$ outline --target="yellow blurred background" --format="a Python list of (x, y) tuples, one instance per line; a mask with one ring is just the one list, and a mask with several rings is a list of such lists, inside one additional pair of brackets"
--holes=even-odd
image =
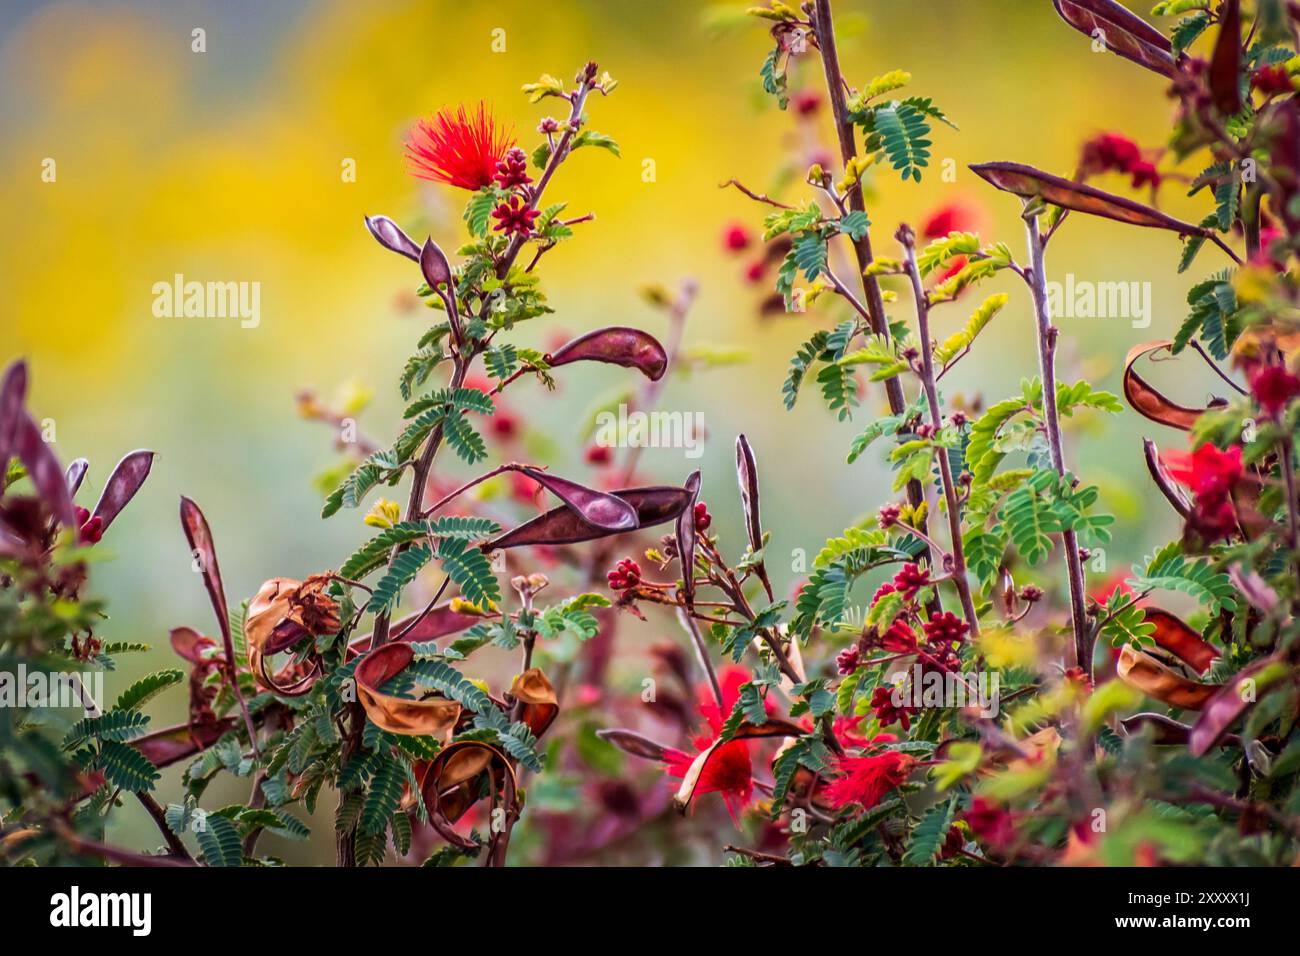
[[(718, 184), (734, 175), (758, 190), (771, 189), (795, 142), (793, 121), (760, 93), (757, 70), (771, 44), (758, 20), (727, 27), (726, 10), (689, 2), (225, 2), (7, 3), (0, 22), (0, 206), (7, 224), (0, 251), (2, 359), (29, 358), (34, 412), (54, 421), (60, 458), (89, 457), (92, 500), (117, 457), (138, 446), (159, 452), (150, 482), (104, 542), (116, 558), (96, 569), (95, 590), (112, 601), (103, 637), (153, 642), (150, 660), (124, 658), (108, 689), (168, 660), (166, 630), (183, 622), (210, 630), (212, 612), (189, 565), (175, 510), (181, 492), (197, 499), (212, 524), (232, 603), (273, 575), (301, 576), (337, 563), (363, 536), (355, 511), (322, 523), (311, 475), (332, 461), (326, 431), (296, 419), (293, 394), (308, 386), (327, 396), (352, 379), (376, 390), (363, 427), (383, 438), (395, 432), (401, 402), (393, 385), (424, 324), (399, 304), (418, 280), (409, 264), (379, 248), (363, 228), (364, 214), (387, 213), (419, 239), (430, 232), (450, 251), (464, 239), (461, 192), (417, 182), (405, 173), (400, 141), (413, 119), (445, 105), (486, 99), (531, 149), (536, 121), (556, 108), (529, 105), (518, 87), (546, 71), (568, 80), (590, 58), (621, 82), (614, 95), (589, 102), (590, 125), (619, 141), (623, 158), (587, 149), (564, 166), (547, 196), (599, 217), (542, 262), (543, 285), (557, 313), (521, 333), (530, 343), (612, 322), (664, 332), (664, 320), (639, 298), (640, 286), (696, 278), (701, 290), (686, 341), (744, 347), (752, 361), (670, 383), (664, 407), (705, 412), (710, 438), (700, 463), (672, 450), (650, 450), (644, 461), (658, 479), (679, 480), (696, 465), (725, 540), (739, 541), (731, 452), (735, 432), (745, 430), (758, 451), (774, 554), (807, 549), (889, 498), (889, 475), (874, 453), (846, 467), (847, 445), (883, 399), (873, 388), (852, 423), (837, 423), (810, 391), (792, 413), (781, 408), (780, 382), (790, 355), (818, 320), (805, 314), (759, 322), (741, 261), (724, 254), (719, 233), (733, 219), (757, 226), (762, 210)], [(1118, 128), (1147, 148), (1164, 143), (1169, 119), (1160, 79), (1110, 55), (1100, 55), (1056, 17), (1049, 0), (838, 0), (843, 66), (854, 84), (901, 66), (962, 128), (935, 130), (934, 163), (956, 160), (955, 183), (928, 172), (920, 185), (877, 174), (871, 215), (878, 252), (892, 255), (892, 230), (955, 200), (981, 209), (986, 235), (1023, 250), (1017, 202), (977, 181), (965, 164), (1006, 158), (1069, 174), (1085, 137)], [(1131, 344), (1170, 335), (1182, 319), (1184, 290), (1217, 262), (1177, 277), (1178, 242), (1170, 236), (1074, 217), (1053, 244), (1048, 266), (1056, 278), (1152, 282), (1155, 321), (1144, 331), (1123, 320), (1062, 320), (1064, 376), (1118, 391), (1118, 367)], [(1174, 534), (1173, 523), (1141, 481), (1139, 437), (1153, 428), (1129, 412), (1074, 438), (1076, 468), (1104, 489), (1103, 504), (1120, 517), (1109, 567), (1122, 568)], [(1035, 370), (1028, 297), (1006, 279), (988, 289), (1013, 295), (980, 349), (944, 383), (950, 391), (1001, 399)], [(260, 282), (261, 325), (243, 330), (235, 319), (155, 318), (152, 285), (181, 272), (187, 279)], [(592, 397), (623, 380), (618, 369), (574, 375), (557, 395), (529, 399), (529, 425), (554, 439), (555, 467), (581, 478), (585, 468), (574, 424)], [(1161, 193), (1169, 212), (1200, 219), (1176, 183)], [(1172, 390), (1189, 403), (1205, 397), (1199, 368)], [(967, 313), (960, 305), (941, 312), (937, 332), (946, 335)], [(151, 839), (129, 813), (122, 840)], [(206, 52), (192, 52), (193, 29), (205, 30)], [(769, 558), (783, 590), (795, 576)], [(55, 182), (42, 180), (45, 160), (54, 159)], [(355, 160), (355, 182), (340, 174)]]

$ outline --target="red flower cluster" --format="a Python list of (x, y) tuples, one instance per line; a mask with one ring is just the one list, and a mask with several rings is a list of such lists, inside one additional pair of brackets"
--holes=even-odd
[(924, 631), (929, 642), (935, 645), (953, 645), (963, 641), (969, 626), (960, 618), (951, 612), (943, 611), (928, 620), (924, 625)]
[(883, 649), (892, 653), (905, 654), (916, 652), (918, 646), (917, 635), (903, 620), (895, 620), (881, 637), (880, 642)]
[(1234, 446), (1226, 453), (1209, 443), (1204, 443), (1190, 455), (1179, 453), (1166, 456), (1170, 474), (1193, 492), (1195, 499), (1193, 522), (1198, 531), (1213, 539), (1228, 536), (1236, 527), (1236, 516), (1231, 497), (1233, 486), (1243, 477), (1242, 452), (1240, 446)]
[(514, 233), (525, 239), (532, 234), (535, 222), (540, 214), (539, 210), (520, 200), (518, 196), (512, 195), (508, 200), (499, 204), (492, 210), (491, 215), (497, 221), (493, 228), (507, 235)]
[(1251, 87), (1266, 96), (1290, 94), (1296, 92), (1291, 77), (1285, 67), (1279, 64), (1262, 66), (1251, 75)]
[(894, 700), (894, 687), (890, 685), (881, 685), (874, 690), (870, 705), (880, 726), (885, 727), (897, 722), (901, 725), (903, 731), (909, 730), (912, 716), (916, 711), (915, 707), (896, 704)]
[(1300, 394), (1300, 379), (1283, 365), (1267, 365), (1255, 371), (1250, 380), (1251, 393), (1263, 410), (1273, 417), (1277, 417), (1290, 401)]
[(1129, 175), (1133, 189), (1149, 186), (1155, 188), (1161, 184), (1161, 177), (1153, 163), (1144, 159), (1138, 146), (1128, 138), (1116, 133), (1102, 133), (1084, 145), (1080, 165), (1080, 173), (1088, 175), (1114, 171)]
[(86, 545), (97, 543), (101, 540), (103, 532), (103, 520), (98, 516), (92, 516), (88, 509), (78, 506), (73, 506), (77, 525), (79, 529), (78, 538), (80, 543)]
[(532, 180), (527, 173), (527, 157), (523, 150), (516, 147), (507, 152), (503, 159), (497, 163), (494, 178), (499, 187), (509, 189), (519, 186), (530, 184)]
[(512, 134), (499, 126), (484, 104), (480, 103), (473, 115), (462, 106), (453, 111), (446, 107), (433, 117), (420, 120), (408, 135), (405, 152), (413, 174), (418, 178), (445, 183), (459, 188), (475, 191), (492, 183), (498, 166), (512, 146)]
[(903, 565), (902, 569), (897, 573), (892, 582), (895, 589), (901, 592), (907, 600), (913, 599), (919, 590), (929, 584), (929, 569), (920, 567), (917, 563), (910, 562)]
[(641, 569), (635, 561), (629, 558), (619, 560), (614, 570), (607, 572), (607, 578), (609, 586), (612, 590), (627, 590), (639, 584), (641, 579)]
[(963, 818), (975, 836), (997, 849), (1006, 848), (1015, 842), (1016, 836), (1014, 816), (1007, 810), (982, 797), (975, 797)]
[(703, 531), (708, 529), (711, 524), (711, 516), (708, 511), (706, 503), (701, 501), (696, 503), (694, 507), (694, 516), (695, 526), (698, 531)]
[(856, 643), (838, 653), (836, 660), (837, 672), (841, 675), (846, 676), (853, 673), (859, 665), (861, 656), (859, 647)]

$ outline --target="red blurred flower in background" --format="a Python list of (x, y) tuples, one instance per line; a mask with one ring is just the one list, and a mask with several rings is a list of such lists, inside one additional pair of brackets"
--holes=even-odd
[(1267, 365), (1255, 371), (1250, 380), (1250, 387), (1252, 395), (1264, 410), (1271, 416), (1276, 417), (1300, 392), (1300, 379), (1283, 365)]
[(1153, 162), (1144, 158), (1137, 144), (1129, 138), (1117, 133), (1102, 133), (1084, 144), (1079, 165), (1079, 178), (1107, 172), (1118, 172), (1130, 176), (1133, 189), (1149, 186), (1154, 189), (1161, 184), (1162, 179)]
[(454, 111), (446, 107), (432, 117), (419, 120), (409, 134), (406, 143), (406, 154), (413, 176), (474, 191), (492, 183), (498, 167), (513, 145), (513, 134), (497, 123), (484, 104), (480, 103), (472, 114), (463, 105)]
[(1236, 527), (1236, 516), (1231, 497), (1232, 488), (1244, 475), (1241, 447), (1235, 446), (1224, 452), (1208, 442), (1200, 446), (1191, 454), (1176, 452), (1166, 453), (1166, 463), (1171, 476), (1191, 490), (1196, 498), (1191, 522), (1199, 531), (1212, 538), (1227, 537)]
[[(939, 207), (922, 223), (922, 235), (927, 240), (943, 238), (954, 232), (978, 232), (980, 225), (980, 215), (974, 207), (958, 202), (952, 202)], [(960, 272), (968, 263), (968, 256), (961, 255), (953, 258), (945, 270), (938, 275), (938, 281), (944, 281)]]

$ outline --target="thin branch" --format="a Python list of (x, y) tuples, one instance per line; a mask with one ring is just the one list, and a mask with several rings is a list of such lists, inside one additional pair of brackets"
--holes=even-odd
[[(915, 302), (922, 359), (921, 380), (926, 395), (932, 425), (937, 435), (944, 425), (938, 398), (933, 357), (933, 345), (929, 322), (929, 300), (922, 284), (915, 252), (915, 238), (911, 228), (905, 225), (899, 228), (897, 236), (904, 249), (906, 269), (911, 282)], [(957, 590), (967, 624), (973, 637), (978, 637), (980, 629), (968, 579), (963, 545), (959, 502), (947, 449), (940, 447), (938, 451), (941, 481), (944, 494), (951, 541), (952, 580)]]
[(754, 201), (769, 205), (782, 209), (792, 209), (793, 207), (789, 205), (775, 200), (764, 194), (758, 194), (742, 184), (739, 180), (732, 178), (720, 184), (719, 188), (733, 187)]
[[(848, 88), (839, 63), (832, 12), (829, 0), (815, 0), (812, 23), (823, 63), (827, 91), (838, 139), (842, 161), (846, 169), (857, 154), (856, 136), (847, 105), (846, 92)], [(889, 337), (888, 320), (878, 279), (868, 271), (874, 260), (869, 230), (863, 230), (861, 236), (852, 242), (865, 297), (872, 332), (888, 343)], [(884, 388), (892, 415), (901, 415), (908, 405), (900, 382), (895, 378), (886, 381)], [(907, 482), (907, 494), (910, 505), (915, 509), (925, 501), (921, 483), (914, 479)], [(848, 189), (847, 200), (851, 210), (865, 212), (861, 182)], [(937, 611), (941, 608), (937, 594), (932, 608)]]
[[(1059, 330), (1052, 325), (1048, 303), (1043, 244), (1040, 236), (1037, 216), (1025, 216), (1026, 232), (1030, 263), (1026, 271), (1032, 295), (1035, 317), (1043, 400), (1044, 420), (1053, 468), (1063, 479), (1066, 473), (1056, 397), (1055, 350)], [(1076, 532), (1067, 529), (1062, 535), (1070, 598), (1076, 662), (1091, 679), (1092, 673), (1093, 636), (1087, 622), (1084, 577)]]

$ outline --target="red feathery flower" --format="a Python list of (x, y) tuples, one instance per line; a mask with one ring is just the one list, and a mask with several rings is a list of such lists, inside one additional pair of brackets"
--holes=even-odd
[(474, 191), (492, 183), (498, 165), (514, 144), (511, 131), (499, 125), (484, 104), (480, 103), (472, 114), (462, 105), (453, 112), (450, 108), (443, 108), (433, 117), (420, 120), (411, 131), (406, 142), (406, 153), (413, 176)]
[[(738, 819), (739, 811), (752, 799), (753, 783), (749, 741), (738, 738), (720, 746), (706, 763), (695, 789), (697, 795), (714, 792), (719, 793), (733, 819)], [(667, 775), (677, 778), (684, 777), (695, 758), (713, 743), (739, 697), (740, 687), (751, 679), (747, 671), (739, 667), (729, 667), (719, 676), (724, 706), (720, 707), (707, 689), (701, 689), (698, 702), (698, 710), (708, 723), (711, 733), (701, 733), (692, 740), (695, 754), (668, 748), (665, 755)]]
[(829, 784), (825, 792), (828, 803), (835, 809), (856, 803), (866, 810), (876, 806), (887, 793), (905, 782), (916, 761), (914, 757), (897, 751), (886, 751), (876, 755), (859, 757), (846, 756), (838, 758), (836, 766), (840, 776)]

